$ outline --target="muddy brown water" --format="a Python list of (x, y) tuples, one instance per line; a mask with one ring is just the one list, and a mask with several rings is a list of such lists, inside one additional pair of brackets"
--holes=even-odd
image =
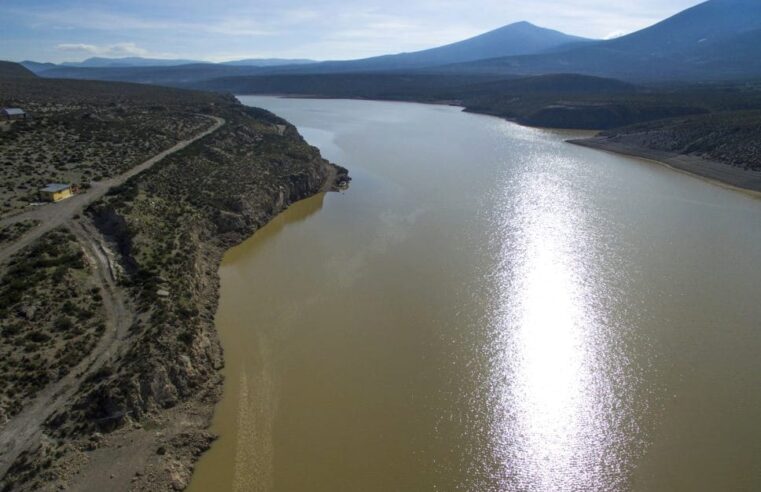
[(597, 490), (761, 491), (761, 200), (643, 161), (565, 144), (563, 140), (584, 134), (525, 128), (490, 117), (461, 113), (457, 108), (398, 103), (244, 97), (244, 103), (264, 107), (293, 122), (326, 157), (351, 169), (354, 182), (346, 193), (322, 195), (296, 204), (224, 258), (218, 325), (226, 356), (224, 397), (216, 411), (213, 429), (222, 436), (198, 464), (191, 491), (552, 491)]

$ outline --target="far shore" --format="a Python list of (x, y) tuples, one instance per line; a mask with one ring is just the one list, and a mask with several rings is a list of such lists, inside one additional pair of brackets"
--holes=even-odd
[(680, 172), (686, 173), (724, 187), (748, 193), (761, 199), (761, 172), (748, 170), (720, 162), (691, 155), (677, 154), (636, 146), (614, 141), (607, 137), (598, 136), (590, 138), (568, 140), (567, 142), (576, 145), (640, 158), (659, 163)]
[[(568, 143), (581, 146), (639, 158), (651, 161), (729, 189), (742, 192), (761, 198), (761, 172), (748, 170), (717, 161), (702, 158), (698, 156), (671, 153), (615, 141), (605, 136), (593, 136), (588, 138), (566, 140)], [(528, 125), (514, 119), (479, 111), (467, 110), (460, 101), (426, 101), (387, 99), (353, 96), (325, 96), (305, 94), (292, 94), (257, 93), (253, 94), (237, 94), (237, 96), (257, 96), (278, 97), (286, 99), (309, 99), (354, 100), (439, 105), (461, 108), (465, 112), (499, 118), (519, 125), (548, 130), (560, 131), (568, 129), (541, 127)], [(596, 132), (600, 130), (574, 130), (581, 132)]]

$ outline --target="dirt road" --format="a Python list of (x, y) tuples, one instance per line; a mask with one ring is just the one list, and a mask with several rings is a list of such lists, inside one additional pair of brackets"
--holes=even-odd
[(13, 463), (21, 453), (36, 446), (42, 437), (44, 422), (69, 403), (84, 380), (116, 357), (125, 345), (135, 315), (117, 284), (113, 269), (106, 252), (104, 239), (86, 219), (77, 220), (73, 217), (83, 211), (87, 206), (103, 196), (111, 187), (120, 185), (133, 176), (149, 168), (167, 156), (216, 131), (226, 123), (222, 118), (212, 117), (216, 121), (212, 127), (191, 139), (181, 142), (124, 174), (99, 183), (87, 192), (62, 202), (42, 207), (7, 219), (6, 223), (32, 219), (43, 221), (40, 225), (0, 252), (0, 262), (5, 261), (45, 233), (61, 226), (65, 226), (74, 233), (84, 252), (93, 272), (93, 277), (100, 289), (107, 321), (107, 329), (93, 351), (63, 378), (40, 392), (34, 400), (0, 429), (0, 483)]
[(193, 143), (215, 132), (225, 124), (225, 120), (219, 117), (207, 116), (215, 121), (213, 126), (191, 138), (181, 142), (122, 174), (93, 184), (91, 188), (84, 192), (61, 202), (39, 206), (31, 210), (0, 220), (0, 227), (27, 220), (38, 220), (41, 224), (34, 228), (17, 240), (0, 250), (0, 264), (4, 263), (13, 255), (39, 238), (46, 233), (60, 226), (68, 220), (80, 213), (88, 206), (104, 196), (109, 189), (122, 184), (132, 177), (148, 169), (168, 156), (181, 150)]

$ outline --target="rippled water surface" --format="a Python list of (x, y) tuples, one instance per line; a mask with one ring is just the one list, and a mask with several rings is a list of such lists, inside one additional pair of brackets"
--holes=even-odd
[(244, 103), (267, 108), (297, 125), (302, 134), (328, 158), (349, 168), (354, 179), (349, 191), (301, 201), (227, 256), (221, 268), (222, 290), (217, 323), (226, 353), (226, 393), (217, 410), (213, 429), (222, 436), (198, 464), (192, 490), (385, 491), (761, 490), (761, 201), (649, 163), (565, 144), (563, 140), (584, 134), (525, 128), (493, 118), (462, 113), (457, 108), (396, 103), (245, 97)]

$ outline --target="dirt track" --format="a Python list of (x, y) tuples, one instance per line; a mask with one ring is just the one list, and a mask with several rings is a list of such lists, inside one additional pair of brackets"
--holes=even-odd
[(90, 189), (73, 197), (58, 203), (43, 205), (16, 215), (0, 220), (0, 227), (27, 220), (37, 220), (42, 223), (34, 228), (17, 240), (0, 250), (0, 264), (5, 262), (13, 255), (39, 238), (46, 233), (62, 225), (67, 221), (83, 211), (86, 207), (104, 196), (109, 189), (122, 184), (132, 177), (148, 169), (166, 157), (215, 132), (225, 124), (225, 120), (219, 117), (207, 116), (215, 121), (213, 126), (190, 139), (182, 141), (139, 165), (120, 175), (106, 180), (94, 183)]
[(103, 238), (88, 221), (73, 218), (89, 205), (101, 197), (112, 187), (120, 185), (133, 176), (148, 169), (163, 159), (221, 128), (226, 123), (222, 118), (212, 117), (216, 123), (210, 128), (192, 138), (181, 142), (120, 176), (98, 183), (85, 193), (76, 196), (63, 202), (40, 207), (34, 210), (0, 221), (0, 226), (33, 218), (43, 223), (0, 251), (0, 263), (6, 261), (13, 255), (46, 233), (60, 226), (65, 226), (75, 234), (93, 271), (93, 276), (101, 292), (107, 321), (107, 329), (94, 350), (62, 379), (44, 389), (25, 409), (0, 428), (0, 481), (5, 476), (11, 466), (21, 453), (37, 444), (42, 436), (45, 421), (69, 403), (84, 380), (102, 367), (122, 350), (124, 346), (134, 316), (117, 284), (114, 272), (105, 249)]

